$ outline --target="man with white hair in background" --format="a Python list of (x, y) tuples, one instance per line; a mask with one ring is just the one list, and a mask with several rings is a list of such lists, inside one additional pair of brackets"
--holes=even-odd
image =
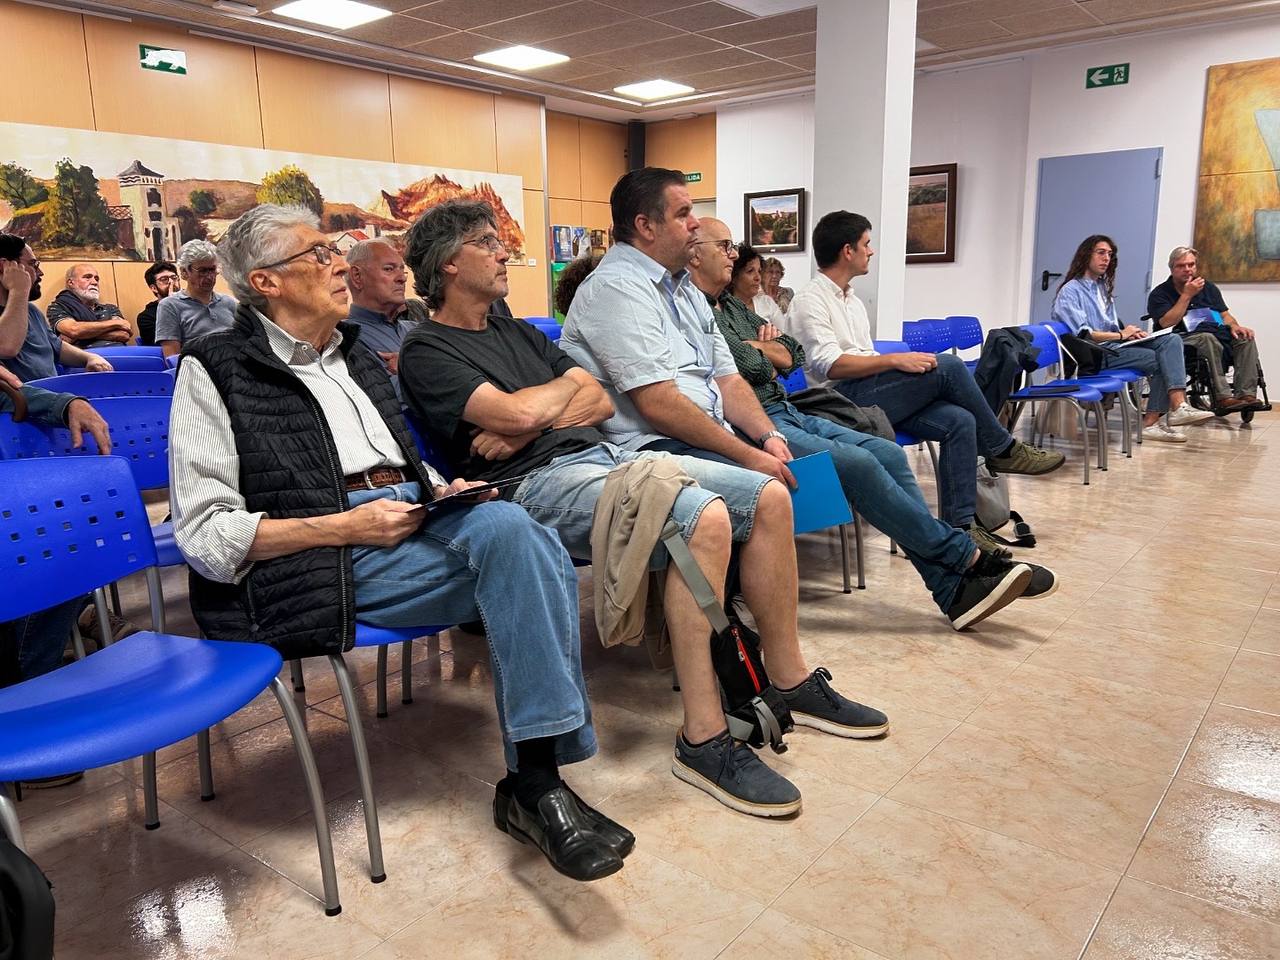
[(68, 268), (66, 275), (66, 288), (57, 294), (49, 306), (47, 316), (50, 326), (63, 340), (83, 349), (96, 346), (111, 346), (131, 343), (135, 335), (132, 325), (125, 319), (117, 305), (100, 301), (100, 273), (95, 265), (88, 263), (77, 263)]
[[(1257, 344), (1253, 330), (1239, 323), (1231, 313), (1218, 287), (1199, 274), (1198, 251), (1190, 246), (1176, 246), (1168, 258), (1170, 277), (1149, 292), (1147, 308), (1155, 329), (1172, 327), (1207, 365), (1213, 382), (1213, 412), (1219, 416), (1260, 406), (1257, 396), (1260, 369)], [(1228, 385), (1225, 371), (1234, 367), (1234, 384)]]
[(181, 247), (177, 260), (178, 271), (184, 287), (175, 294), (164, 298), (157, 308), (155, 338), (165, 357), (178, 354), (186, 342), (203, 335), (230, 328), (233, 323), (237, 306), (237, 299), (214, 291), (218, 275), (217, 246), (205, 240), (190, 240)]
[(361, 327), (361, 342), (377, 355), (399, 395), (398, 364), (400, 348), (404, 339), (427, 314), (426, 306), (420, 300), (406, 300), (407, 277), (404, 259), (394, 245), (386, 239), (358, 240), (345, 255), (349, 270), (347, 281), (351, 299), (351, 305), (348, 319)]

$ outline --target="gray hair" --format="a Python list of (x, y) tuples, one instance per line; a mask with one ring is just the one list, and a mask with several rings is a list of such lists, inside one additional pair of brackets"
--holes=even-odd
[(358, 241), (352, 245), (345, 255), (345, 259), (349, 266), (359, 266), (374, 256), (375, 248), (381, 246), (397, 252), (394, 244), (384, 238), (374, 238)]
[(194, 263), (218, 259), (218, 249), (214, 244), (206, 240), (194, 239), (183, 244), (179, 251), (176, 264), (180, 271), (187, 271)]
[(1188, 255), (1194, 256), (1198, 264), (1198, 252), (1194, 247), (1188, 246), (1176, 246), (1169, 255), (1168, 265), (1171, 269), (1176, 262)]
[[(223, 275), (238, 300), (249, 303), (263, 311), (268, 305), (266, 298), (253, 289), (249, 281), (249, 274), (261, 265), (278, 261), (289, 255), (290, 238), (288, 234), (294, 227), (302, 226), (318, 229), (319, 220), (315, 213), (305, 207), (262, 204), (252, 208), (232, 223), (222, 238), (217, 253)], [(202, 241), (191, 241), (183, 250), (192, 244)]]
[(456, 256), (468, 234), (485, 225), (498, 229), (496, 217), (492, 208), (487, 202), (470, 200), (447, 200), (426, 211), (405, 234), (406, 243), (404, 258), (414, 277), (414, 288), (432, 310), (437, 309), (444, 303), (444, 264)]

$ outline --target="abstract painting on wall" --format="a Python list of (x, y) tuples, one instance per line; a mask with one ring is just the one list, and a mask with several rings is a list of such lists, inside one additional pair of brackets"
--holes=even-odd
[(0, 229), (26, 237), (38, 257), (47, 260), (172, 260), (181, 244), (193, 238), (217, 240), (235, 218), (261, 202), (291, 203), (309, 207), (320, 217), (322, 230), (344, 251), (360, 239), (386, 237), (396, 242), (421, 213), (447, 198), (483, 199), (493, 207), (512, 264), (523, 263), (526, 257), (522, 181), (519, 176), (324, 156), (14, 123), (0, 123)]
[(1280, 281), (1280, 58), (1210, 66), (1208, 73), (1194, 235), (1194, 243), (1200, 254), (1200, 273), (1219, 282)]

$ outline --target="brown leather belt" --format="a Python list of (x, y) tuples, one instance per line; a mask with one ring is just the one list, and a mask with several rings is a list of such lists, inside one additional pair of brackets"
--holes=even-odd
[(348, 492), (360, 490), (372, 490), (404, 482), (407, 478), (403, 470), (395, 467), (375, 467), (360, 473), (351, 474), (344, 477), (345, 488)]

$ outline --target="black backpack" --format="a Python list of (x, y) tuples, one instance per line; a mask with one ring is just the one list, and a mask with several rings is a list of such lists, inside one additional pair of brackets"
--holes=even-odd
[(49, 960), (53, 955), (55, 906), (50, 883), (36, 864), (0, 831), (0, 960)]

